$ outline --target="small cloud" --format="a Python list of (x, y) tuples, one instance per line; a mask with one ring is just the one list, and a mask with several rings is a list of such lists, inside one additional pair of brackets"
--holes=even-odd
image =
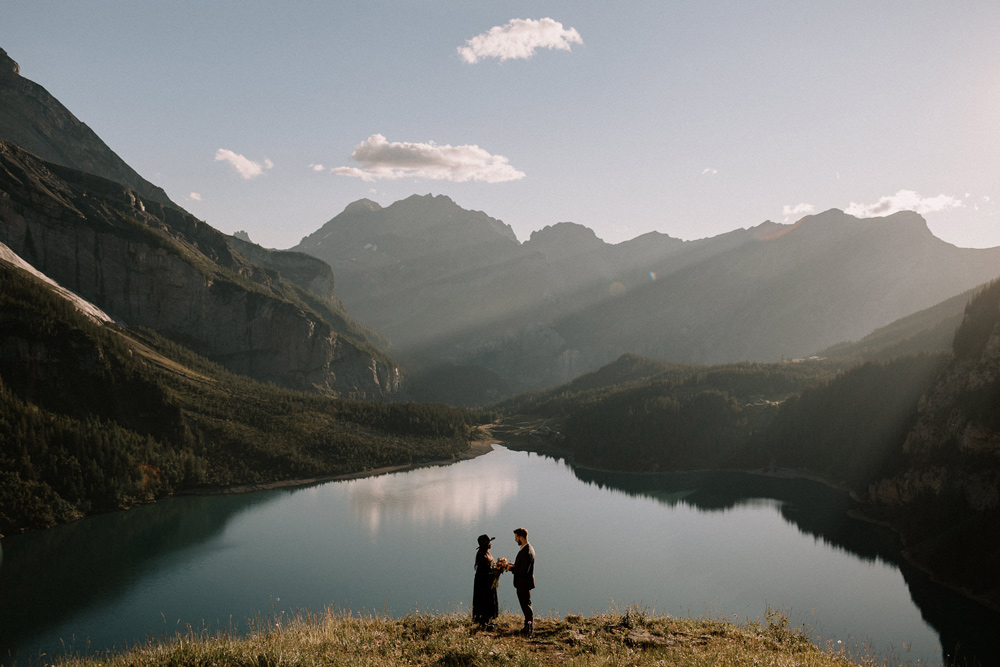
[(199, 203), (203, 199), (201, 194), (196, 192), (191, 192), (188, 197), (188, 200), (199, 201)]
[(377, 194), (377, 189), (375, 188), (371, 188), (367, 191), (371, 194)]
[(983, 201), (985, 202), (989, 202), (991, 201), (991, 197), (987, 195), (983, 196)]
[(800, 203), (794, 206), (788, 205), (783, 205), (783, 215), (786, 221), (793, 216), (807, 215), (815, 212), (815, 205), (804, 203)]
[(582, 38), (574, 28), (565, 29), (561, 23), (549, 18), (543, 18), (539, 20), (525, 19), (514, 19), (502, 26), (497, 26), (466, 41), (466, 45), (457, 48), (462, 59), (469, 64), (474, 64), (485, 58), (497, 58), (502, 62), (509, 59), (530, 59), (538, 48), (544, 48), (571, 51), (571, 44), (583, 44)]
[(900, 190), (895, 195), (882, 197), (875, 204), (864, 204), (852, 202), (845, 212), (856, 217), (863, 218), (890, 215), (899, 211), (908, 210), (922, 214), (936, 212), (956, 208), (961, 208), (963, 204), (962, 200), (943, 194), (933, 197), (921, 197), (917, 192), (909, 190)]
[(265, 169), (270, 169), (274, 166), (270, 159), (265, 159), (263, 164), (251, 160), (242, 155), (227, 149), (219, 148), (215, 155), (215, 161), (222, 161), (227, 162), (236, 169), (242, 178), (249, 179), (262, 175)]
[(312, 170), (318, 172), (324, 171), (325, 169), (324, 165), (320, 164), (310, 164), (309, 167)]
[(460, 182), (473, 181), (494, 183), (517, 180), (526, 176), (523, 172), (517, 170), (508, 163), (508, 158), (500, 155), (492, 155), (476, 145), (438, 145), (434, 143), (390, 142), (381, 134), (375, 134), (355, 147), (350, 158), (361, 163), (361, 167), (337, 167), (330, 170), (334, 174), (356, 177), (368, 182), (382, 179), (419, 178)]
[(701, 173), (703, 175), (709, 174), (710, 175), (714, 175), (718, 173), (718, 170), (715, 169), (710, 167), (706, 167)]

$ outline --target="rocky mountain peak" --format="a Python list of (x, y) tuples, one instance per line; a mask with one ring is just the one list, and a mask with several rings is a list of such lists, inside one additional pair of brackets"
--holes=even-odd
[(0, 47), (0, 76), (8, 75), (12, 73), (16, 76), (20, 76), (20, 68), (18, 63), (9, 57), (5, 50)]
[(366, 198), (365, 198), (349, 203), (342, 213), (343, 214), (354, 214), (374, 212), (383, 209), (378, 203)]
[(767, 222), (754, 229), (757, 240), (770, 241), (792, 234), (791, 238), (816, 242), (822, 239), (831, 240), (852, 237), (860, 233), (873, 241), (879, 242), (884, 241), (896, 246), (907, 243), (914, 244), (922, 244), (932, 241), (943, 242), (936, 238), (930, 230), (925, 219), (919, 214), (913, 211), (901, 211), (882, 217), (859, 218), (836, 208), (832, 208), (816, 214), (804, 216), (793, 224), (783, 225)]
[(580, 224), (568, 222), (561, 222), (533, 232), (524, 246), (529, 249), (550, 254), (564, 255), (569, 254), (577, 254), (595, 251), (606, 245), (593, 230)]
[(445, 195), (434, 195), (430, 193), (424, 195), (412, 195), (404, 199), (393, 203), (389, 208), (399, 208), (419, 210), (423, 212), (432, 212), (439, 215), (445, 213), (466, 212), (462, 208), (449, 197)]

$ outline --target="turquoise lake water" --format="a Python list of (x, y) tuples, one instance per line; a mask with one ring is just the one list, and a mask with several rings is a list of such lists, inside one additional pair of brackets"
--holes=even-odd
[[(492, 553), (512, 559), (516, 553), (512, 530), (523, 525), (537, 554), (535, 604), (537, 615), (601, 612), (633, 605), (677, 616), (711, 616), (735, 621), (763, 618), (769, 606), (788, 615), (793, 625), (805, 627), (817, 643), (934, 665), (958, 643), (981, 654), (997, 649), (990, 637), (998, 617), (930, 582), (899, 558), (891, 533), (849, 518), (850, 499), (809, 481), (772, 479), (736, 473), (634, 475), (578, 471), (555, 459), (496, 447), (493, 452), (470, 461), (368, 478), (238, 495), (183, 497), (4, 540), (0, 574), (0, 654), (5, 661), (64, 651), (104, 651), (190, 627), (245, 626), (245, 618), (299, 609), (318, 611), (330, 606), (362, 612), (401, 615), (415, 611), (470, 611), (476, 538), (481, 532), (497, 536)], [(500, 607), (519, 611), (509, 576), (501, 579)]]

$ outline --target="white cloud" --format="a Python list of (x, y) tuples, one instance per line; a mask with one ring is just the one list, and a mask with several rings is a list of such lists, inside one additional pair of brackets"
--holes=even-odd
[(325, 169), (324, 165), (320, 164), (310, 164), (309, 167), (312, 170), (318, 172), (324, 171)]
[(495, 27), (466, 41), (466, 45), (458, 48), (458, 53), (465, 62), (473, 64), (484, 58), (498, 58), (501, 62), (510, 59), (530, 59), (538, 48), (556, 49), (570, 51), (572, 43), (583, 45), (582, 38), (574, 28), (564, 29), (562, 24), (550, 18), (543, 18), (539, 20), (525, 19), (514, 19), (505, 25)]
[(263, 164), (251, 160), (242, 155), (227, 149), (219, 148), (215, 155), (215, 161), (222, 161), (227, 162), (235, 168), (242, 178), (249, 179), (262, 175), (265, 169), (270, 169), (274, 166), (270, 159), (265, 159)]
[(794, 206), (788, 205), (783, 205), (783, 215), (786, 221), (791, 217), (810, 214), (815, 212), (815, 206), (807, 203), (800, 203)]
[(910, 210), (922, 214), (963, 207), (962, 200), (943, 194), (933, 197), (921, 197), (917, 192), (909, 190), (900, 190), (895, 195), (882, 197), (875, 204), (864, 204), (852, 202), (845, 212), (856, 217), (863, 218), (888, 215), (905, 210)]
[(473, 181), (493, 183), (517, 180), (526, 176), (523, 172), (517, 170), (508, 163), (508, 158), (498, 155), (492, 155), (476, 145), (442, 146), (434, 143), (390, 142), (381, 134), (374, 134), (357, 146), (351, 155), (352, 159), (360, 163), (361, 167), (337, 167), (330, 170), (334, 174), (357, 177), (368, 183), (380, 179), (419, 178), (460, 182)]
[(715, 169), (710, 167), (707, 167), (701, 172), (703, 176), (704, 175), (709, 174), (714, 175), (718, 173), (718, 170)]
[(202, 198), (203, 199), (201, 194), (196, 192), (191, 192), (189, 195), (188, 199), (190, 200), (197, 201), (202, 201)]

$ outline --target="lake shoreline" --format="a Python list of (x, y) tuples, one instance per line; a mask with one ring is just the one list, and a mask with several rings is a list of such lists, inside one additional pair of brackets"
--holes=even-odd
[[(879, 526), (891, 531), (899, 541), (901, 557), (910, 565), (927, 575), (930, 580), (994, 611), (1000, 611), (1000, 607), (987, 597), (976, 594), (964, 587), (950, 582), (917, 558), (911, 551), (900, 526), (895, 521), (873, 517), (863, 510), (870, 506), (846, 485), (814, 473), (791, 468), (755, 469), (723, 468), (715, 469), (707, 468), (676, 470), (630, 470), (626, 468), (610, 468), (578, 463), (570, 452), (551, 443), (540, 437), (521, 431), (510, 432), (507, 442), (502, 437), (494, 438), (499, 444), (516, 451), (526, 451), (560, 458), (575, 468), (597, 472), (642, 475), (725, 472), (735, 472), (774, 479), (805, 480), (818, 483), (850, 497), (859, 506), (847, 512), (851, 519)], [(541, 422), (542, 426), (551, 420)]]
[(855, 492), (845, 485), (836, 481), (808, 471), (791, 468), (776, 468), (771, 469), (753, 468), (702, 468), (659, 470), (634, 470), (623, 467), (613, 468), (581, 463), (568, 450), (553, 445), (534, 435), (513, 434), (506, 440), (502, 437), (494, 437), (497, 443), (515, 451), (526, 451), (561, 458), (574, 467), (583, 470), (606, 473), (622, 473), (636, 475), (650, 475), (692, 473), (735, 472), (777, 479), (799, 479), (815, 482), (847, 495), (856, 502), (863, 503)]
[(383, 467), (341, 474), (289, 480), (280, 480), (271, 482), (212, 487), (196, 487), (176, 491), (173, 496), (205, 496), (239, 494), (283, 488), (291, 488), (335, 481), (344, 481), (377, 476), (423, 468), (445, 466), (479, 457), (493, 451), (492, 445), (496, 443), (495, 439), (484, 439), (470, 442), (470, 446), (466, 451), (451, 459), (434, 460)]

